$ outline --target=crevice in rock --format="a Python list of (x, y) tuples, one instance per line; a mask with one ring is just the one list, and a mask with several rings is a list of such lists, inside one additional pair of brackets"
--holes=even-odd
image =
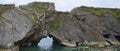
[(80, 18), (78, 18), (78, 15), (72, 15), (78, 20), (80, 20)]
[(110, 41), (106, 40), (106, 42), (107, 42), (111, 45), (113, 45)]
[(78, 20), (83, 21), (81, 22), (85, 22), (86, 18), (82, 15), (73, 15), (73, 17), (74, 17)]
[(79, 46), (79, 42), (76, 42), (76, 45)]
[(52, 38), (53, 38), (53, 44), (60, 44), (60, 40), (51, 35), (48, 36)]
[(120, 43), (120, 35), (115, 35), (115, 37)]
[(84, 17), (83, 16), (81, 21), (85, 22), (85, 19), (87, 18)]
[(104, 36), (103, 34), (104, 38), (109, 38), (110, 34), (104, 34)]

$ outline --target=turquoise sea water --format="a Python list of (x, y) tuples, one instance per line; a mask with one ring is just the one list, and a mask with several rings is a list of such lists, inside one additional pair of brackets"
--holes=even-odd
[(75, 47), (73, 48), (61, 46), (57, 45), (53, 45), (53, 46), (47, 49), (42, 48), (38, 46), (24, 47), (20, 48), (20, 51), (120, 51), (120, 47), (111, 46), (109, 47), (101, 48), (97, 48), (96, 46), (96, 48), (84, 46)]
[(84, 46), (72, 47), (67, 47), (59, 45), (52, 44), (52, 40), (53, 42), (52, 38), (47, 37), (47, 38), (42, 39), (40, 42), (39, 44), (38, 42), (38, 46), (22, 47), (21, 46), (20, 51), (120, 51), (120, 47), (118, 46), (108, 46), (103, 48), (93, 47)]

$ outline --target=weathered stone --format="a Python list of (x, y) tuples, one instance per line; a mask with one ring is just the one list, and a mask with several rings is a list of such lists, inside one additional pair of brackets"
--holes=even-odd
[[(58, 27), (52, 31), (50, 31), (50, 35), (55, 39), (59, 40), (58, 43), (61, 44), (68, 46), (86, 45), (93, 46), (103, 47), (107, 45), (120, 45), (119, 38), (116, 38), (115, 35), (118, 35), (119, 37), (119, 29), (120, 29), (119, 25), (120, 25), (117, 21), (115, 17), (108, 13), (105, 13), (99, 16), (92, 13), (91, 11), (83, 10), (80, 8), (76, 8), (72, 10), (70, 14), (66, 14), (66, 15), (61, 17), (61, 21)], [(104, 37), (104, 35), (105, 35), (108, 34), (110, 35), (109, 38)]]
[[(54, 43), (60, 44), (66, 46), (72, 47), (82, 45), (87, 45), (92, 46), (103, 47), (107, 45), (120, 45), (120, 29), (119, 14), (116, 18), (116, 14), (114, 11), (114, 14), (110, 12), (109, 14), (108, 12), (102, 13), (102, 11), (99, 13), (97, 13), (97, 12), (99, 9), (103, 9), (104, 10), (103, 8), (95, 8), (79, 7), (74, 9), (70, 12), (61, 12), (55, 11), (55, 8), (54, 3), (44, 2), (34, 2), (26, 5), (22, 5), (18, 7), (20, 8), (14, 7), (14, 5), (2, 5), (2, 8), (0, 8), (0, 48), (12, 48), (15, 46), (26, 46), (37, 45), (39, 41), (43, 38), (47, 37), (48, 36), (52, 37), (54, 41)], [(115, 11), (118, 13), (120, 12), (118, 8), (118, 11), (117, 11), (114, 9), (108, 9), (110, 10)], [(90, 11), (92, 10), (89, 9), (95, 9), (96, 12), (94, 12), (94, 10)]]
[(0, 51), (19, 51), (19, 47), (17, 46), (14, 47), (9, 49), (3, 49), (5, 48), (1, 49), (0, 47)]
[[(54, 4), (53, 3), (41, 2), (34, 2), (27, 5), (21, 6), (19, 7), (21, 8), (14, 8), (12, 9), (8, 7), (13, 7), (10, 5), (5, 5), (6, 9), (7, 7), (10, 9), (5, 11), (0, 15), (0, 47), (3, 48), (11, 48), (15, 46), (15, 45), (22, 46), (29, 46), (35, 44), (37, 44), (41, 38), (46, 37), (47, 35), (45, 28), (45, 14), (46, 10), (49, 11), (53, 11), (53, 12), (55, 11), (54, 6)], [(33, 7), (36, 6), (36, 10), (37, 9), (36, 11), (34, 8), (31, 7)], [(38, 10), (43, 11), (41, 12), (37, 12)], [(42, 8), (41, 7), (45, 9), (40, 9), (38, 8)], [(48, 12), (47, 14), (49, 14)]]

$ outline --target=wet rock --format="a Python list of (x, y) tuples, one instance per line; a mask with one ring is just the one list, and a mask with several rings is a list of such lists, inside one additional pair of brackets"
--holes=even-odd
[(0, 51), (19, 51), (19, 47), (17, 46), (14, 47), (9, 49), (10, 48), (7, 49), (2, 48), (4, 49), (0, 49)]

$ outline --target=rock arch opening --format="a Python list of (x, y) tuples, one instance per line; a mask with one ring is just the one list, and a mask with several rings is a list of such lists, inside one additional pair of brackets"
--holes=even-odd
[(53, 43), (53, 38), (48, 36), (45, 38), (43, 38), (39, 41), (38, 46), (42, 48), (48, 49), (48, 48), (52, 47)]

